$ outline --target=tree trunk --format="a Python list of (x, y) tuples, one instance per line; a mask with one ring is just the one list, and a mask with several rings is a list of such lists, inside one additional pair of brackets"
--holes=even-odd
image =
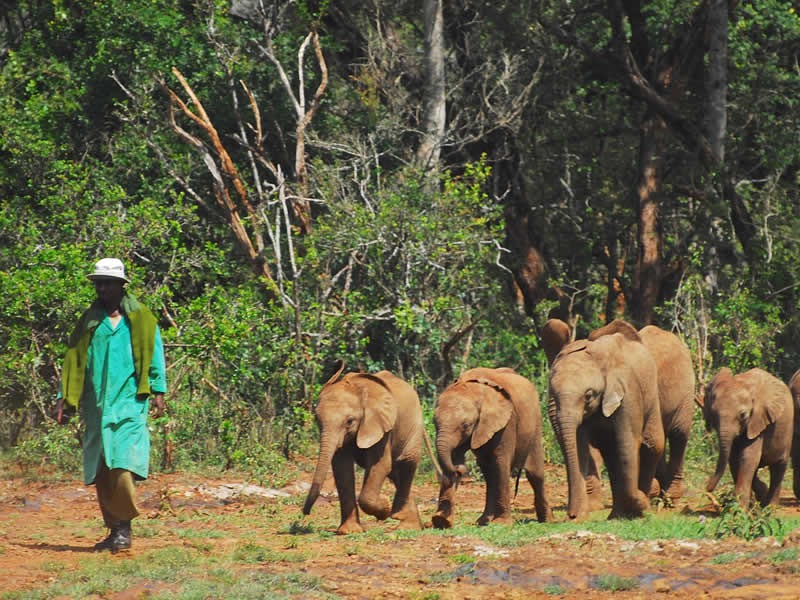
[(707, 27), (707, 37), (709, 41), (705, 82), (705, 130), (710, 146), (712, 155), (720, 164), (724, 164), (725, 150), (724, 142), (726, 133), (727, 119), (726, 105), (727, 101), (727, 46), (728, 24), (728, 0), (709, 0)]
[(417, 151), (417, 159), (429, 176), (435, 175), (438, 171), (442, 140), (445, 132), (446, 112), (446, 97), (444, 55), (443, 12), (442, 0), (424, 0), (423, 7), (425, 39), (425, 74), (424, 113), (422, 125), (422, 140)]
[(639, 180), (637, 185), (635, 201), (638, 214), (638, 256), (632, 302), (633, 319), (640, 326), (652, 323), (654, 309), (659, 299), (663, 269), (662, 260), (662, 236), (659, 220), (659, 197), (663, 168), (663, 136), (665, 125), (660, 116), (648, 111), (643, 120), (640, 137), (639, 168)]

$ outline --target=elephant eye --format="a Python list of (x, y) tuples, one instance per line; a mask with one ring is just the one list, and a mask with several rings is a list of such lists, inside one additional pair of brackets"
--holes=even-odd
[(584, 395), (584, 400), (586, 404), (590, 404), (593, 399), (595, 395), (594, 391), (592, 390), (587, 390)]

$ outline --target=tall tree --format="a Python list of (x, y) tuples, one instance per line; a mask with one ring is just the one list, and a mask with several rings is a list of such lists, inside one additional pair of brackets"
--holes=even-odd
[(444, 138), (446, 118), (445, 54), (443, 0), (424, 0), (423, 5), (424, 34), (425, 40), (424, 64), (425, 82), (422, 127), (422, 139), (417, 150), (417, 160), (428, 174), (432, 175), (438, 172), (441, 147)]

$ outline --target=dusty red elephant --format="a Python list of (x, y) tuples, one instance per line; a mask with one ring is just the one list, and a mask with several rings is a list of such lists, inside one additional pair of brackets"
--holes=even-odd
[(534, 491), (534, 501), (538, 521), (547, 521), (553, 517), (545, 492), (544, 477), (544, 452), (542, 436), (542, 420), (537, 391), (533, 383), (509, 368), (475, 368), (466, 371), (438, 397), (434, 417), (437, 433), (436, 443), (438, 458), (444, 474), (440, 489), (438, 508), (431, 521), (436, 528), (449, 528), (453, 526), (454, 517), (455, 491), (458, 480), (465, 471), (465, 452), (471, 448), (486, 483), (485, 508), (477, 523), (484, 526), (490, 522), (511, 522), (510, 478), (513, 470), (524, 468), (529, 482)]
[[(321, 430), (319, 457), (311, 486), (303, 510), (303, 514), (309, 514), (331, 465), (340, 502), (341, 522), (336, 533), (343, 534), (363, 532), (357, 507), (381, 520), (391, 517), (398, 520), (401, 528), (421, 528), (419, 512), (411, 494), (412, 483), (421, 457), (423, 434), (422, 410), (417, 393), (407, 382), (387, 371), (375, 373), (348, 373), (338, 381), (341, 369), (323, 386), (316, 409), (316, 417)], [(364, 481), (356, 505), (354, 463), (364, 468)], [(381, 487), (387, 476), (397, 489), (392, 503), (381, 493)]]
[[(788, 385), (762, 369), (754, 368), (735, 376), (729, 368), (722, 368), (707, 386), (702, 403), (704, 416), (708, 429), (716, 431), (719, 438), (719, 454), (715, 471), (707, 483), (707, 491), (713, 491), (729, 464), (735, 487), (735, 492), (743, 506), (750, 503), (751, 491), (762, 505), (778, 503), (782, 483), (791, 453), (794, 427), (794, 405)], [(769, 488), (757, 477), (759, 467), (768, 467), (770, 472)]]

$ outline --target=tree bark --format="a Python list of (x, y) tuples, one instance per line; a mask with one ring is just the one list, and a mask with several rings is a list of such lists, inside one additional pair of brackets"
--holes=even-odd
[(662, 256), (663, 243), (659, 220), (659, 198), (663, 169), (663, 147), (662, 140), (665, 127), (662, 119), (657, 115), (647, 112), (641, 126), (638, 168), (639, 172), (635, 201), (638, 218), (638, 253), (631, 306), (633, 320), (640, 325), (646, 325), (653, 322), (654, 310), (659, 298), (663, 273)]
[(707, 65), (705, 81), (705, 132), (709, 142), (712, 155), (717, 162), (724, 165), (725, 151), (725, 139), (727, 123), (727, 46), (728, 24), (728, 7), (727, 0), (710, 0), (709, 5), (707, 23), (707, 35), (709, 42)]
[(424, 0), (423, 15), (424, 13), (425, 51), (424, 65), (425, 73), (424, 112), (422, 127), (422, 140), (417, 150), (417, 160), (423, 167), (427, 175), (431, 176), (438, 172), (442, 141), (444, 136), (446, 119), (446, 99), (443, 18), (442, 0)]

